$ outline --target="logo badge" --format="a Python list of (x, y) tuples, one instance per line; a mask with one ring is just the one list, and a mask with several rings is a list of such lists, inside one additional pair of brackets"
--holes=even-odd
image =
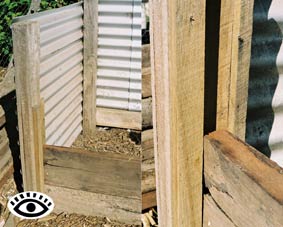
[(54, 207), (54, 203), (52, 199), (48, 196), (42, 193), (30, 191), (26, 192), (20, 193), (10, 198), (10, 199), (8, 203), (8, 207), (11, 213), (18, 217), (25, 219), (35, 219), (42, 218), (48, 215), (53, 211)]

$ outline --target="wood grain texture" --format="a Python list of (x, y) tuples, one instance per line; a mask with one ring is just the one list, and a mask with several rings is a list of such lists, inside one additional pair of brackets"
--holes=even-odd
[(156, 197), (156, 191), (150, 191), (152, 192), (143, 193), (142, 198), (142, 210), (143, 210), (155, 207), (157, 206)]
[(204, 202), (203, 207), (204, 205), (203, 222), (203, 227), (236, 227), (231, 221), (222, 211), (218, 206), (210, 195), (204, 195)]
[(152, 96), (151, 83), (151, 68), (149, 67), (147, 68), (143, 68), (142, 71), (142, 98), (147, 98)]
[(219, 45), (218, 90), (217, 103), (217, 130), (226, 129), (243, 139), (245, 138), (247, 106), (248, 87), (249, 71), (251, 51), (251, 41), (253, 18), (253, 8), (254, 0), (237, 0), (235, 1), (225, 0), (221, 2), (220, 30)]
[(142, 127), (145, 128), (152, 128), (153, 124), (152, 117), (152, 99), (151, 97), (147, 97), (149, 98), (142, 99)]
[(92, 135), (95, 133), (96, 125), (96, 89), (97, 67), (97, 62), (98, 28), (98, 1), (94, 0), (85, 0), (84, 3), (84, 78), (83, 85), (84, 83), (83, 102), (83, 131), (85, 135)]
[(44, 181), (40, 179), (42, 175), (37, 170), (37, 166), (41, 165), (42, 161), (39, 154), (42, 152), (42, 124), (40, 118), (40, 99), (39, 76), (40, 54), (40, 32), (39, 23), (35, 21), (28, 21), (26, 22), (20, 22), (13, 24), (12, 30), (13, 32), (13, 44), (15, 71), (15, 75), (17, 100), (17, 104), (19, 131), (21, 154), (22, 170), (24, 189), (27, 190), (42, 191), (43, 186), (39, 183)]
[(204, 148), (204, 166), (205, 182), (214, 200), (229, 219), (233, 222), (235, 226), (243, 227), (254, 226), (280, 226), (283, 222), (283, 169), (265, 156), (253, 148), (238, 139), (231, 134), (225, 131), (218, 131), (205, 137)]
[(97, 125), (104, 126), (114, 127), (130, 129), (141, 130), (142, 128), (142, 116), (141, 112), (137, 112), (129, 111), (114, 109), (101, 108), (97, 108), (96, 111), (96, 115)]
[(107, 217), (113, 220), (117, 220), (125, 223), (132, 224), (140, 224), (141, 220), (141, 199), (132, 199), (116, 196), (101, 194), (94, 193), (78, 190), (71, 189), (55, 186), (45, 185), (45, 193), (52, 197), (56, 205), (55, 209), (54, 211), (58, 213), (64, 212), (81, 214), (86, 215)]
[(153, 78), (153, 98), (155, 138), (155, 152), (157, 176), (157, 196), (159, 220), (159, 226), (176, 227), (202, 226), (202, 164), (203, 142), (204, 77), (205, 11), (205, 0), (191, 0), (187, 1), (181, 0), (165, 0), (163, 1), (151, 1), (151, 63)]
[(84, 191), (116, 196), (121, 196), (128, 198), (141, 199), (141, 164), (140, 159), (136, 159), (125, 155), (106, 153), (89, 152), (85, 150), (71, 148), (50, 146), (45, 146), (44, 161), (46, 184)]

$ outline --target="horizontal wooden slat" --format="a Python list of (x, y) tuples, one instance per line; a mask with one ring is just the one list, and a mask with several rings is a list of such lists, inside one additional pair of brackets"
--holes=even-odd
[(229, 219), (237, 226), (244, 226), (248, 227), (259, 226), (280, 226), (283, 221), (283, 169), (258, 151), (241, 141), (236, 137), (225, 131), (218, 131), (206, 136), (204, 142), (204, 168), (205, 182), (213, 199)]
[(44, 159), (45, 167), (45, 179), (46, 184), (79, 190), (116, 196), (139, 199), (141, 196), (141, 175), (140, 160), (123, 155), (108, 153), (89, 152), (85, 150), (70, 148), (50, 146), (45, 146), (45, 155)]
[(156, 191), (152, 191), (150, 192), (149, 192), (142, 194), (142, 210), (144, 210), (155, 207), (157, 206), (156, 195)]
[(97, 125), (115, 127), (131, 129), (141, 130), (142, 127), (141, 122), (142, 124), (141, 113), (139, 112), (134, 112), (121, 110), (102, 108), (97, 108), (96, 118), (97, 120)]
[(74, 213), (93, 216), (94, 215), (105, 217), (107, 217), (112, 220), (116, 220), (124, 223), (133, 224), (140, 226), (141, 218), (141, 199), (132, 199), (126, 198), (119, 196), (114, 196), (77, 190), (60, 187), (52, 186), (45, 184), (45, 193), (52, 197), (56, 205), (54, 212), (59, 213), (63, 212)]

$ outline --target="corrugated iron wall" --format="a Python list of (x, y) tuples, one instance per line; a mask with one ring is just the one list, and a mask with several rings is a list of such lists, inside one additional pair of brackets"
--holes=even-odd
[(37, 20), (40, 24), (40, 42), (41, 50), (40, 54), (41, 58), (40, 69), (40, 93), (45, 103), (45, 115), (46, 137), (46, 143), (50, 145), (66, 146), (70, 146), (82, 131), (82, 105), (83, 77), (82, 73), (83, 69), (83, 12), (82, 3), (78, 3), (73, 5), (28, 16), (23, 17), (16, 20)]
[(133, 111), (141, 111), (141, 0), (121, 0), (117, 1), (107, 0), (99, 0), (99, 20), (98, 49), (98, 67), (97, 90), (97, 106), (117, 109), (121, 109)]
[(283, 121), (282, 117), (283, 103), (283, 90), (281, 74), (283, 73), (282, 68), (282, 52), (281, 48), (282, 42), (282, 30), (281, 30), (283, 19), (283, 2), (279, 0), (255, 0), (254, 11), (252, 46), (252, 52), (249, 85), (248, 110), (247, 118), (246, 139), (248, 143), (264, 153), (283, 166)]

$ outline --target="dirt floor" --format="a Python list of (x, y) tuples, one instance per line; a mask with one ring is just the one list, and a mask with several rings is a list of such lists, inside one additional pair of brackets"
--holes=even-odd
[(17, 227), (139, 227), (139, 225), (128, 225), (113, 221), (107, 218), (86, 216), (75, 214), (69, 214), (61, 213), (63, 214), (55, 215), (57, 214), (52, 214), (46, 217), (39, 220), (28, 220), (22, 221), (17, 224)]
[(136, 131), (122, 129), (102, 127), (97, 129), (96, 135), (91, 137), (87, 137), (80, 135), (74, 143), (72, 147), (80, 148), (84, 148), (90, 151), (103, 152), (108, 152), (126, 154), (132, 156), (141, 157), (141, 136), (140, 132)]

